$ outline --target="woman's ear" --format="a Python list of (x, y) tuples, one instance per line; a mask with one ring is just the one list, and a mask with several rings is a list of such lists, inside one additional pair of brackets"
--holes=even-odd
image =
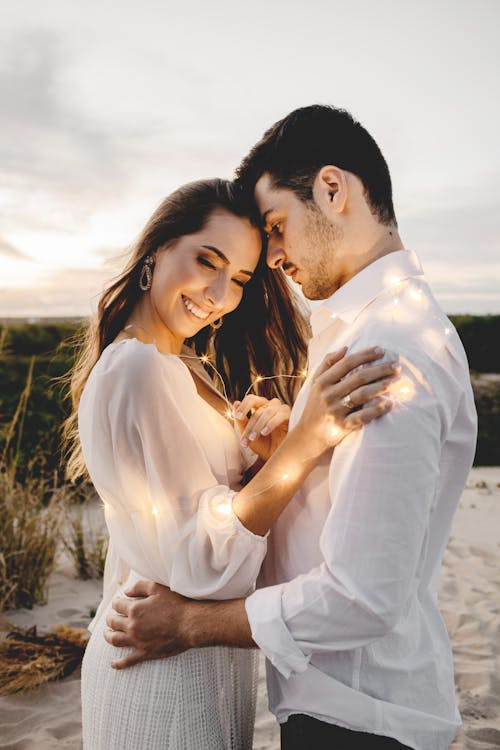
[(348, 184), (345, 172), (341, 169), (332, 165), (327, 165), (320, 169), (315, 178), (313, 185), (313, 197), (316, 203), (327, 215), (333, 213), (337, 214), (342, 213), (345, 207), (347, 196)]

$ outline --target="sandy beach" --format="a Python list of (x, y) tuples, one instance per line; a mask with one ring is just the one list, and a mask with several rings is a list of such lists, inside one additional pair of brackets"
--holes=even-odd
[[(441, 607), (453, 645), (455, 664), (457, 697), (464, 724), (463, 730), (452, 745), (452, 750), (487, 750), (500, 747), (500, 468), (473, 468), (456, 515), (449, 544), (444, 557), (440, 595)], [(80, 685), (78, 669), (69, 677), (29, 692), (0, 699), (0, 750), (79, 750), (81, 741), (80, 720)], [(5, 614), (11, 621), (22, 626), (37, 625), (41, 632), (61, 623), (85, 628), (100, 598), (101, 583), (97, 581), (81, 581), (74, 578), (72, 564), (62, 556), (57, 569), (50, 578), (48, 604)], [(263, 661), (261, 663), (258, 706), (253, 750), (279, 750), (279, 732), (273, 717), (267, 710)]]

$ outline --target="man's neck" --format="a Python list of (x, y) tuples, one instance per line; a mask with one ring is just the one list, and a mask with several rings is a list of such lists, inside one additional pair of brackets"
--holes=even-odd
[(350, 262), (347, 266), (338, 287), (342, 286), (365, 268), (380, 258), (391, 253), (404, 250), (404, 246), (402, 242), (397, 228), (393, 225), (389, 225), (374, 233), (369, 237), (364, 237), (355, 247), (349, 255)]

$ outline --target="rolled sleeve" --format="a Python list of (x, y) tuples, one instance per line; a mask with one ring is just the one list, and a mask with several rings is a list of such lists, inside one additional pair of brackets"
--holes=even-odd
[(259, 590), (246, 599), (245, 606), (251, 629), (253, 639), (275, 668), (287, 679), (293, 673), (299, 673), (305, 671), (308, 665), (310, 657), (305, 655), (293, 638), (283, 618), (281, 601), (284, 585), (282, 584)]

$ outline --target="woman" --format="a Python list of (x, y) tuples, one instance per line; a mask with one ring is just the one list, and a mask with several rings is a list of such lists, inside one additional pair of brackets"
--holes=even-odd
[[(318, 459), (348, 431), (386, 412), (391, 404), (380, 399), (354, 415), (340, 401), (347, 394), (360, 406), (386, 390), (395, 371), (387, 363), (359, 369), (360, 364), (374, 361), (382, 354), (373, 350), (347, 358), (343, 350), (317, 373), (308, 403), (298, 426), (286, 435), (289, 408), (277, 399), (247, 394), (258, 373), (263, 394), (291, 400), (297, 370), (304, 365), (306, 327), (282, 275), (268, 271), (262, 251), (262, 240), (252, 206), (225, 181), (215, 180), (189, 184), (167, 197), (148, 223), (121, 278), (100, 298), (97, 327), (91, 329), (73, 380), (73, 400), (78, 413), (80, 443), (69, 462), (74, 478), (83, 470), (82, 458), (104, 505), (110, 539), (103, 594), (82, 668), (83, 738), (86, 750), (121, 748), (244, 749), (251, 748), (255, 698), (255, 654), (246, 650), (214, 648), (190, 651), (166, 661), (147, 662), (119, 673), (109, 666), (117, 651), (102, 638), (109, 603), (119, 587), (144, 576), (162, 583), (181, 593), (196, 598), (228, 598), (245, 595), (252, 588), (265, 553), (267, 532)], [(203, 367), (208, 352), (214, 358), (227, 396), (235, 403), (234, 417), (224, 396)], [(253, 477), (242, 487), (243, 475), (251, 464), (246, 442), (260, 458), (251, 470)]]

